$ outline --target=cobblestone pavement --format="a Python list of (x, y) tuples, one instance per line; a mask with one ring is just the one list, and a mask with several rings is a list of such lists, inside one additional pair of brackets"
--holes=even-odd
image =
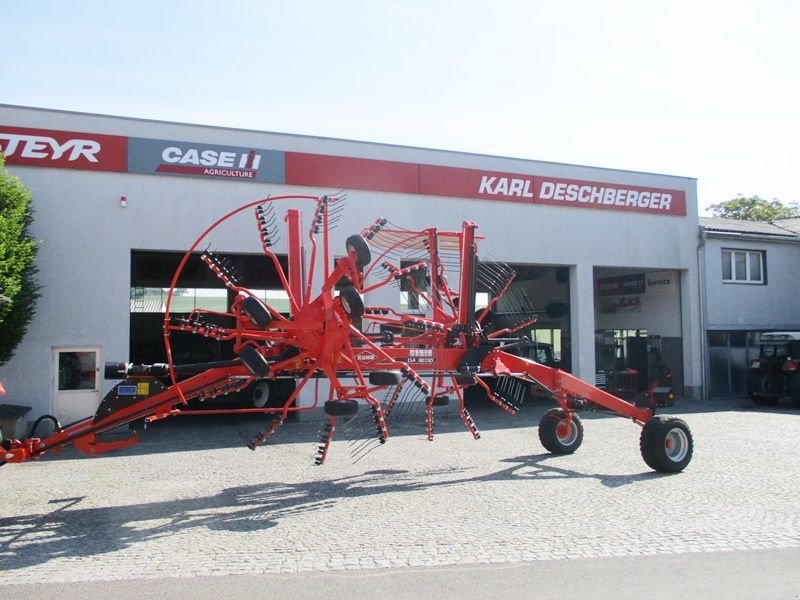
[(438, 417), (435, 441), (427, 442), (421, 422), (396, 423), (389, 441), (354, 464), (344, 435), (334, 443), (326, 465), (312, 467), (317, 423), (286, 423), (265, 446), (252, 453), (243, 446), (261, 428), (263, 418), (182, 418), (157, 423), (144, 433), (141, 445), (116, 454), (84, 459), (67, 448), (60, 458), (0, 468), (0, 584), (110, 580), (208, 575), (310, 572), (528, 561), (800, 547), (800, 410), (756, 410), (743, 401), (704, 405), (683, 401), (669, 412), (685, 417), (695, 436), (695, 457), (683, 474), (661, 475), (648, 470), (638, 451), (639, 427), (624, 419), (585, 415), (585, 440), (576, 455), (555, 457), (543, 452), (536, 434), (536, 422), (550, 404), (532, 404), (515, 418), (491, 408), (473, 413), (483, 438), (475, 442), (455, 415)]

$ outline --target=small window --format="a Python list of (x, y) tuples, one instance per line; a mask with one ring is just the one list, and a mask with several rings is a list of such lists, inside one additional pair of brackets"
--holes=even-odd
[(760, 251), (737, 250), (729, 249), (722, 249), (722, 273), (724, 282), (735, 283), (765, 284), (764, 271), (765, 253)]

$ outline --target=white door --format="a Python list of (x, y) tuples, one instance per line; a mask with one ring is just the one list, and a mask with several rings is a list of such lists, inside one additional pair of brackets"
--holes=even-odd
[(100, 352), (98, 347), (62, 348), (54, 349), (55, 393), (54, 406), (56, 416), (62, 427), (94, 415), (99, 404), (99, 387), (100, 383), (99, 366)]

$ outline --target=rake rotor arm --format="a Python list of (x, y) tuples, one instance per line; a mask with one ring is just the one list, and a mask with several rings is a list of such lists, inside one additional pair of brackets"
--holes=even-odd
[[(560, 403), (568, 404), (565, 397), (569, 396), (589, 401), (623, 416), (628, 417), (641, 424), (648, 422), (653, 416), (653, 412), (636, 406), (591, 385), (569, 373), (496, 349), (488, 354), (480, 366), (483, 371), (528, 378), (534, 380), (552, 392)], [(561, 406), (566, 410), (569, 406)]]
[(131, 377), (116, 386), (107, 394), (93, 418), (88, 418), (58, 430), (46, 437), (11, 440), (7, 448), (4, 443), (2, 460), (6, 462), (23, 462), (41, 457), (48, 452), (71, 444), (84, 454), (96, 455), (136, 444), (139, 438), (135, 432), (128, 438), (114, 441), (102, 441), (97, 439), (98, 435), (141, 418), (153, 416), (168, 416), (172, 408), (184, 403), (182, 398), (190, 399), (215, 392), (235, 380), (242, 383), (237, 387), (242, 387), (252, 380), (252, 376), (242, 364), (211, 368), (167, 388), (153, 376)]

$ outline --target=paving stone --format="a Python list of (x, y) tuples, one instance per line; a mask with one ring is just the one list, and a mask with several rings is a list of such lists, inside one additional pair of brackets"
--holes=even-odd
[(474, 416), (483, 436), (476, 442), (453, 414), (438, 417), (434, 442), (426, 441), (423, 421), (393, 423), (391, 438), (354, 465), (345, 436), (335, 439), (325, 466), (312, 467), (316, 423), (288, 423), (264, 446), (252, 453), (243, 446), (264, 424), (257, 418), (179, 418), (159, 422), (144, 433), (140, 445), (117, 454), (85, 459), (67, 448), (59, 458), (2, 467), (0, 477), (5, 493), (0, 508), (0, 584), (245, 574), (384, 569), (413, 566), (451, 565), (800, 547), (800, 488), (797, 484), (800, 425), (797, 410), (754, 410), (744, 400), (719, 404), (682, 402), (671, 411), (687, 420), (695, 437), (695, 457), (684, 473), (669, 476), (650, 472), (638, 453), (639, 428), (629, 420), (586, 414), (584, 444), (573, 456), (549, 456), (539, 445), (535, 425), (549, 405), (534, 404), (514, 418), (498, 410), (476, 410)]

